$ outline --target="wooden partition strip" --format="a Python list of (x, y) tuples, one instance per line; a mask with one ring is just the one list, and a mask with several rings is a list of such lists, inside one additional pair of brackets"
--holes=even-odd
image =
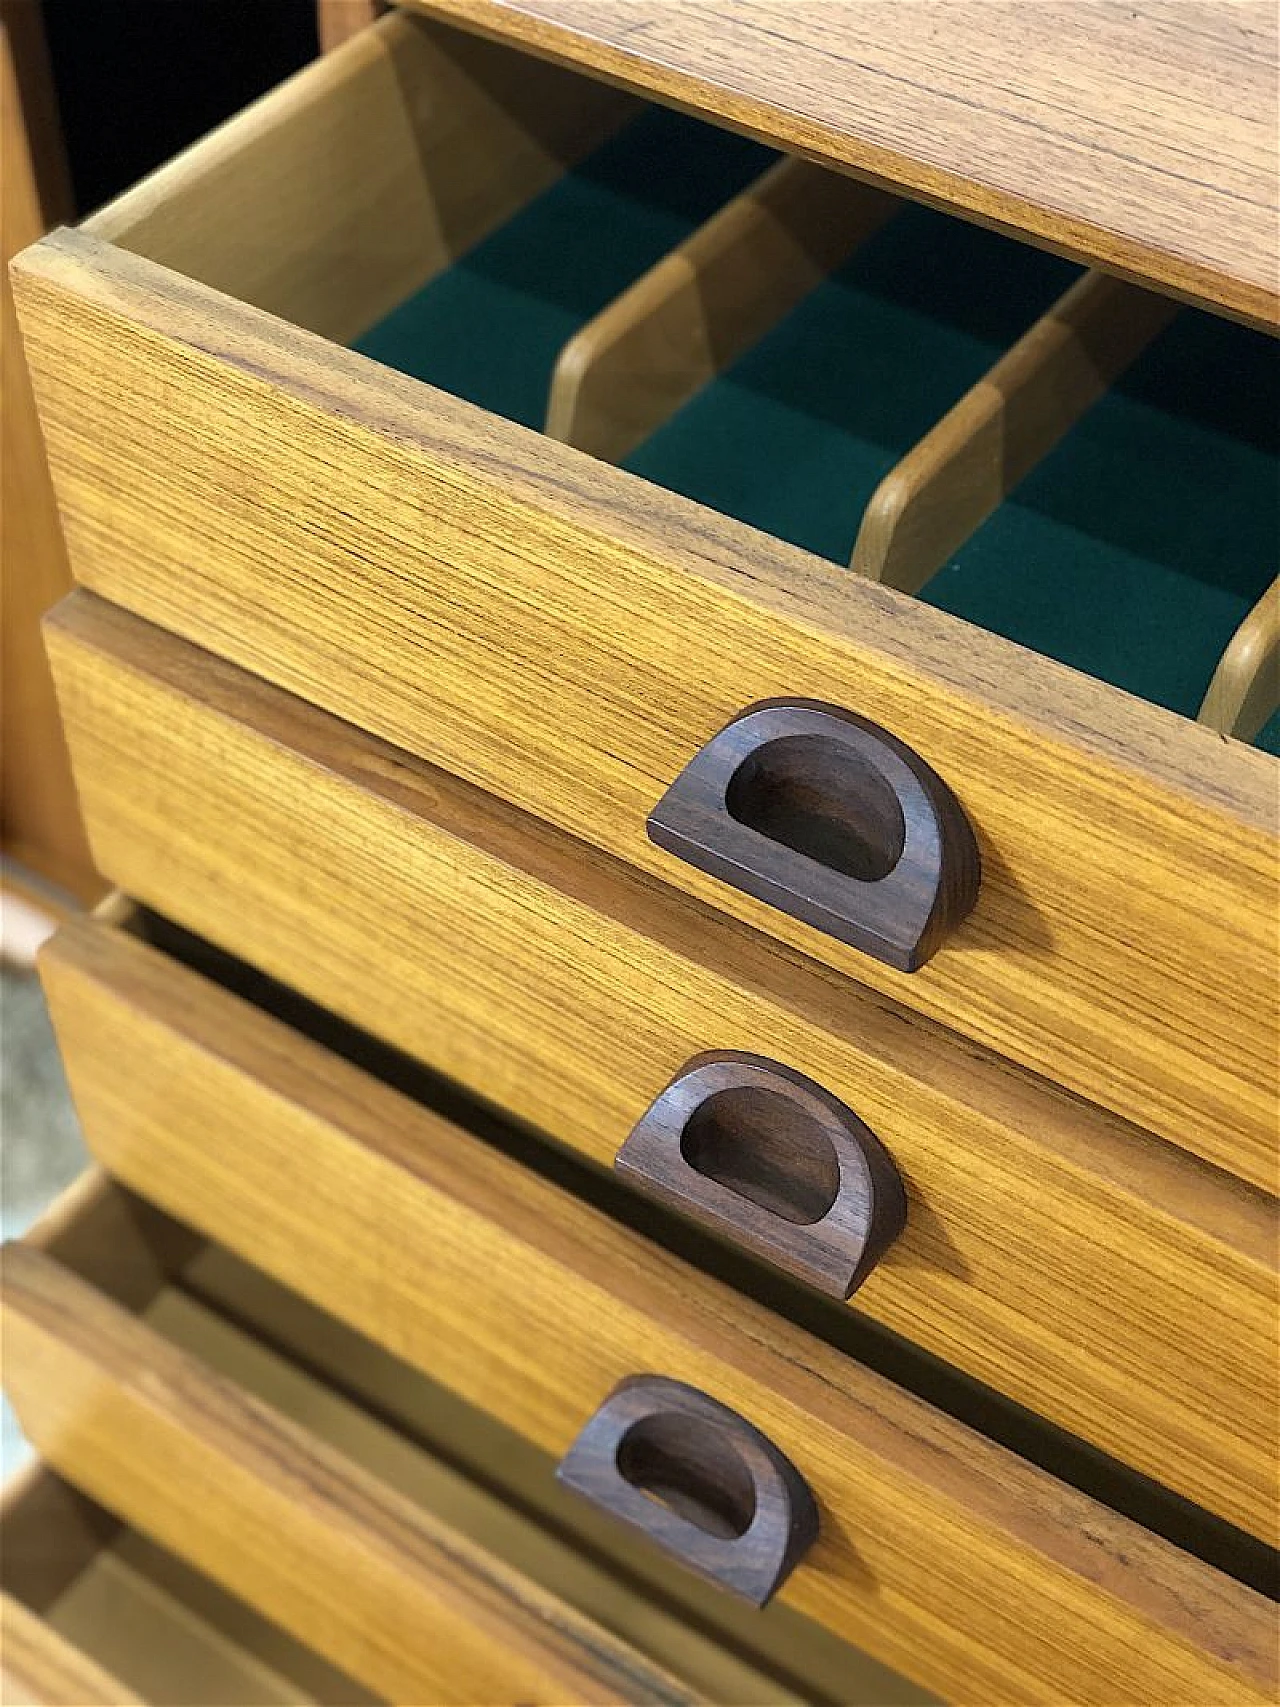
[(549, 436), (608, 461), (618, 462), (765, 333), (887, 219), (898, 204), (894, 197), (795, 159), (785, 159), (729, 203), (571, 338), (561, 353), (553, 375), (545, 431)]
[(351, 37), (377, 20), (385, 9), (384, 0), (316, 0), (317, 33), (321, 52), (328, 53), (343, 45)]
[(1171, 320), (1177, 310), (1171, 301), (1095, 271), (1082, 276), (886, 476), (867, 505), (852, 555), (853, 570), (905, 592), (915, 592), (927, 582)]
[(1280, 578), (1276, 579), (1260, 598), (1231, 639), (1211, 681), (1197, 718), (1199, 722), (1242, 741), (1252, 741), (1280, 704)]

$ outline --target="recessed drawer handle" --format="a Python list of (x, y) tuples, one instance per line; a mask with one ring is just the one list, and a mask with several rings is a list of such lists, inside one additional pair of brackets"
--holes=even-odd
[(810, 700), (773, 700), (748, 707), (706, 744), (676, 778), (648, 817), (647, 831), (654, 843), (699, 868), (902, 971), (915, 971), (924, 964), (973, 907), (980, 884), (980, 856), (971, 826), (948, 787), (918, 755), (886, 730), (848, 711)]
[(579, 1434), (557, 1468), (557, 1478), (597, 1506), (637, 1528), (688, 1567), (760, 1607), (768, 1601), (818, 1535), (818, 1512), (809, 1487), (794, 1466), (761, 1432), (736, 1413), (688, 1384), (664, 1377), (645, 1375), (626, 1378), (613, 1389)]
[(769, 1059), (735, 1052), (714, 1052), (694, 1058), (655, 1099), (616, 1154), (614, 1168), (645, 1193), (675, 1208), (831, 1296), (847, 1298), (864, 1280), (906, 1223), (906, 1195), (898, 1170), (879, 1140), (849, 1108), (806, 1076)]

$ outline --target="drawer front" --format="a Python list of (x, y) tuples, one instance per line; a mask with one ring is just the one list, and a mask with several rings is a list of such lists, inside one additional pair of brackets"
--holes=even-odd
[[(695, 1699), (682, 1685), (378, 1481), (317, 1438), (175, 1345), (91, 1277), (129, 1227), (104, 1186), (5, 1253), (3, 1290), (6, 1390), (28, 1438), (66, 1478), (228, 1587), (369, 1686), (398, 1700), (672, 1701)], [(73, 1266), (84, 1247), (91, 1247), (86, 1274)]]
[[(1274, 1535), (1274, 1205), (1256, 1193), (1046, 1087), (674, 894), (179, 640), (82, 594), (63, 607), (49, 633), (69, 739), (97, 860), (130, 893), (606, 1166), (652, 1099), (691, 1057), (719, 1048), (767, 1054), (816, 1080), (856, 1112), (887, 1147), (908, 1187), (907, 1230), (856, 1296), (858, 1308), (1160, 1481), (1257, 1534)], [(117, 1067), (131, 1086), (112, 991), (141, 951), (121, 942), (119, 967), (94, 931), (68, 933), (46, 962), (47, 985), (84, 1090)], [(151, 996), (159, 1020), (171, 1012), (163, 990)]]
[[(820, 1535), (781, 1589), (782, 1598), (930, 1688), (957, 1699), (1061, 1700), (1060, 1655), (1071, 1654), (1073, 1700), (1250, 1699), (1269, 1688), (1271, 1607), (1256, 1595), (1010, 1454), (541, 1178), (515, 1160), (241, 1000), (135, 943), (128, 998), (87, 1004), (65, 989), (56, 1007), (89, 1142), (117, 1175), (506, 1423), (559, 1459), (617, 1383), (638, 1373), (686, 1382), (755, 1425), (804, 1477), (821, 1512)], [(105, 1052), (74, 1017), (94, 1007), (117, 1020), (116, 1042)], [(100, 1067), (132, 1054), (131, 1035), (152, 1066), (142, 1085)], [(157, 1020), (144, 988), (150, 978), (165, 992), (166, 1018)]]
[[(1275, 903), (1274, 761), (1083, 678), (573, 452), (535, 437), (86, 235), (67, 234), (27, 253), (16, 274), (28, 348), (74, 567), (85, 584), (602, 848), (1252, 1182), (1274, 1188), (1275, 991), (1270, 972)], [(662, 851), (646, 838), (646, 817), (696, 752), (748, 703), (780, 696), (819, 700), (869, 718), (909, 745), (953, 790), (978, 837), (983, 877), (975, 910), (924, 968), (906, 975)]]

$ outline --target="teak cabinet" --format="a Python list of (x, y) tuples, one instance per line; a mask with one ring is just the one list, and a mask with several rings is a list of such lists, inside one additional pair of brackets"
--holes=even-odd
[[(45, 950), (44, 982), (96, 1173), (6, 1260), (10, 1397), (46, 1464), (10, 1500), (14, 1535), (47, 1507), (61, 1554), (6, 1583), (13, 1667), (36, 1700), (94, 1686), (105, 1699), (181, 1699), (195, 1649), (155, 1681), (67, 1612), (104, 1571), (125, 1595), (195, 1607), (186, 1624), (265, 1700), (1243, 1702), (1275, 1697), (1277, 664), (1274, 298), (1259, 251), (1274, 205), (1263, 71), (1275, 28), (1262, 11), (1100, 7), (1087, 44), (1073, 7), (638, 5), (432, 2), (332, 10), (323, 58), (100, 213), (19, 256), (13, 286), (77, 589), (45, 628), (94, 860), (122, 894)], [(1046, 70), (1088, 50), (1091, 78), (1065, 113)], [(1198, 101), (1231, 64), (1232, 118), (1201, 134)], [(1141, 148), (1117, 164), (1123, 98), (1142, 114)], [(1194, 145), (1200, 174), (1179, 188), (1167, 163)]]

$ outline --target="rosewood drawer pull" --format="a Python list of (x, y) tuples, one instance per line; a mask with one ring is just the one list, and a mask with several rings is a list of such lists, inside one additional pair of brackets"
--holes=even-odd
[(743, 711), (700, 750), (669, 787), (646, 821), (650, 840), (689, 863), (902, 971), (915, 971), (924, 964), (973, 907), (980, 884), (980, 856), (970, 824), (948, 787), (916, 753), (884, 729), (855, 714), (820, 702), (796, 699), (759, 702)]
[(906, 1224), (906, 1195), (898, 1170), (879, 1140), (849, 1108), (806, 1076), (766, 1058), (735, 1052), (714, 1052), (692, 1059), (649, 1107), (616, 1154), (614, 1168), (641, 1191), (685, 1213), (829, 1295), (846, 1299), (863, 1281)]
[(804, 1478), (761, 1432), (735, 1412), (684, 1382), (645, 1374), (624, 1379), (607, 1396), (557, 1466), (557, 1479), (601, 1508), (637, 1528), (688, 1567), (760, 1607), (768, 1601), (818, 1535), (818, 1511)]

